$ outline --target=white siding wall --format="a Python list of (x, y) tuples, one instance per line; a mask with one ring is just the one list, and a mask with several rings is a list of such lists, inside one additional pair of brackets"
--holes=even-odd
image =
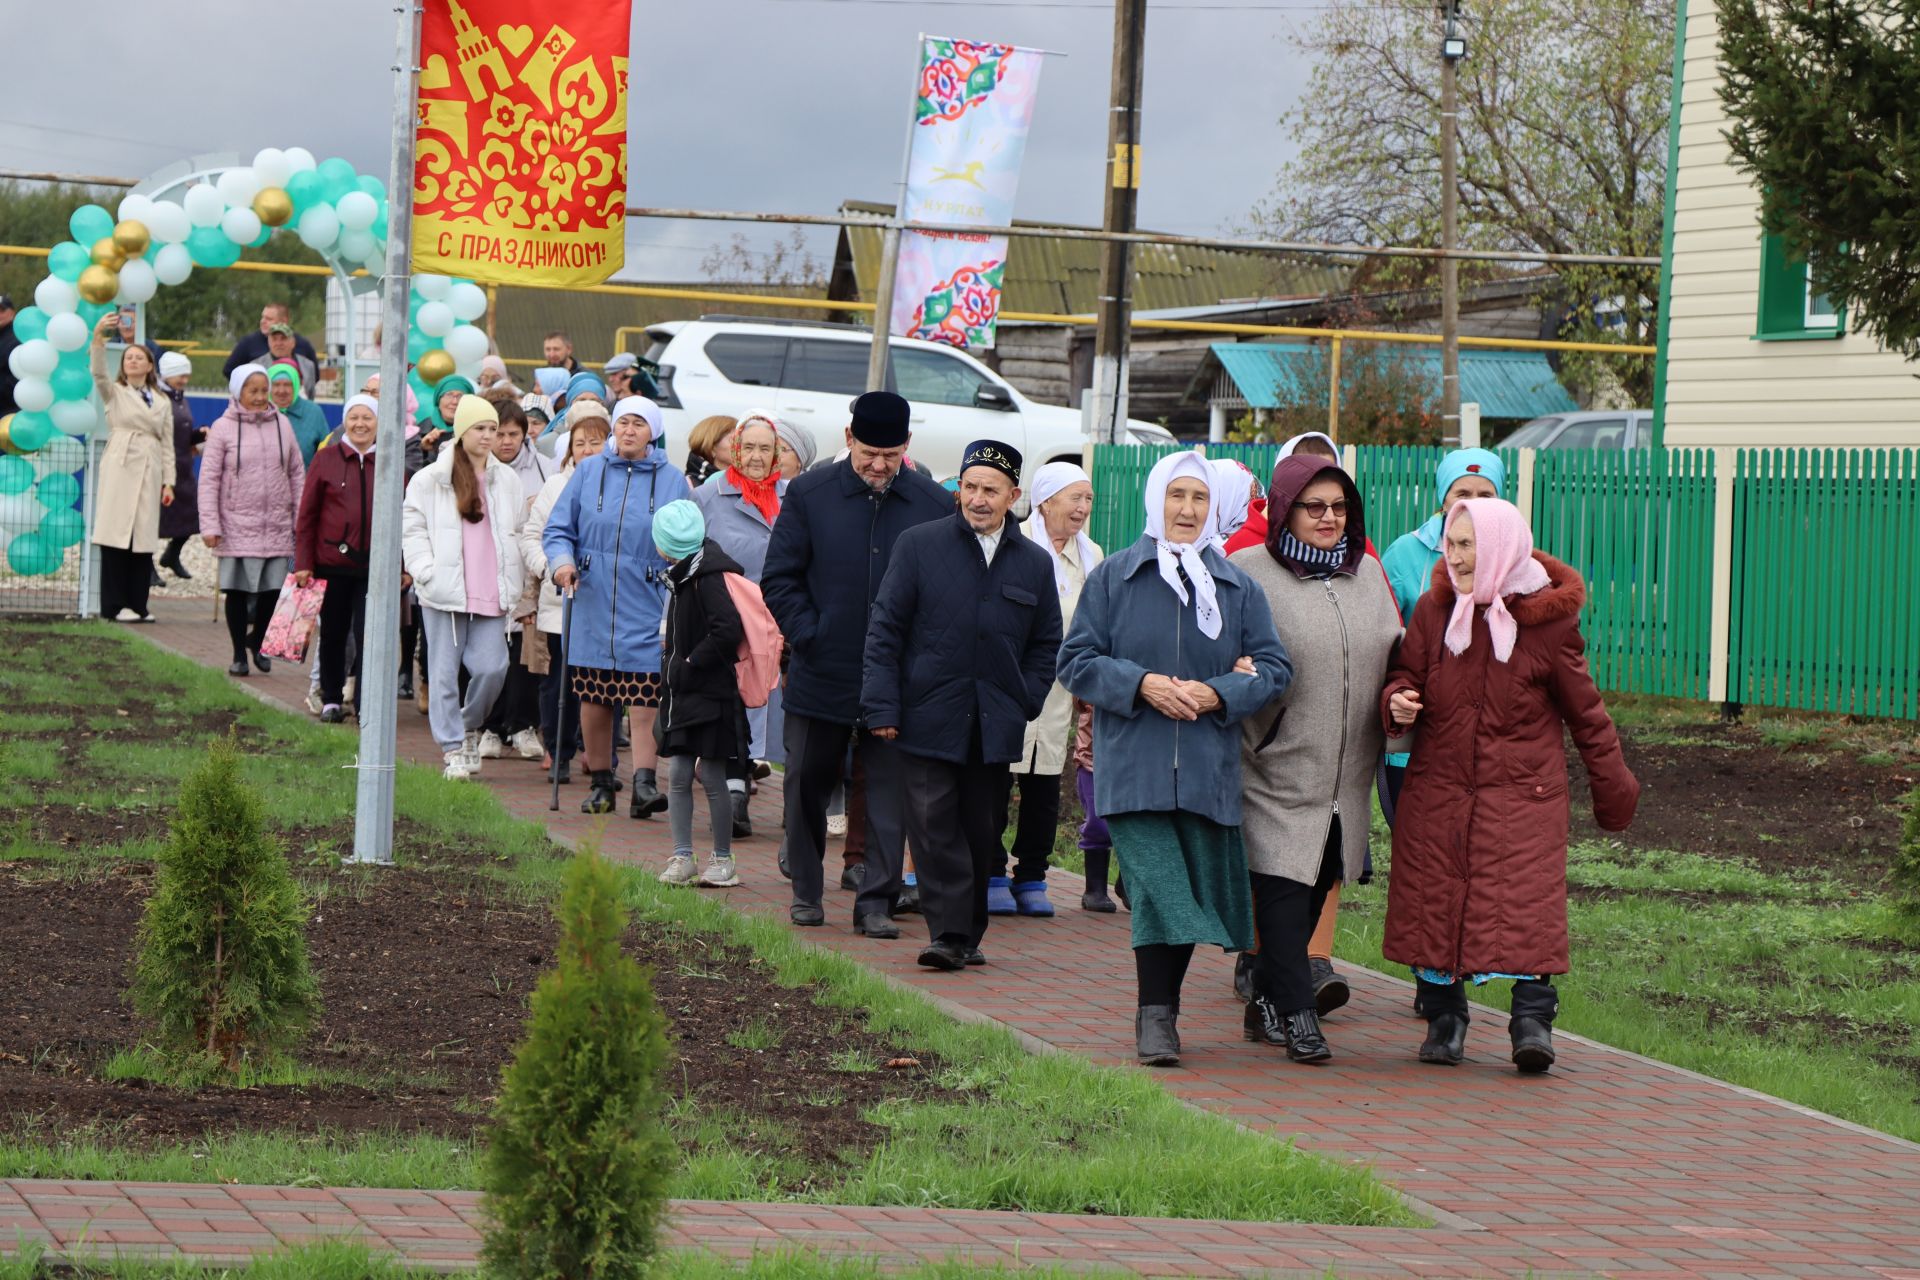
[(1881, 350), (1871, 338), (1855, 335), (1825, 340), (1756, 342), (1760, 249), (1757, 190), (1733, 165), (1722, 132), (1727, 126), (1718, 94), (1718, 29), (1715, 0), (1689, 0), (1679, 147), (1665, 430), (1668, 445), (1787, 446), (1915, 446), (1920, 438), (1920, 366)]

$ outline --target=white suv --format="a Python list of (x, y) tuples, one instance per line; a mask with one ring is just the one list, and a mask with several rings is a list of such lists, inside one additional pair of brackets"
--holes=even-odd
[[(871, 332), (858, 326), (711, 316), (692, 321), (667, 322), (650, 327), (647, 359), (659, 368), (660, 402), (667, 416), (669, 458), (684, 466), (690, 427), (706, 416), (721, 414), (735, 417), (762, 408), (814, 433), (820, 458), (830, 459), (843, 449), (850, 402), (865, 390), (871, 343)], [(893, 337), (889, 386), (912, 404), (912, 457), (942, 480), (956, 473), (967, 444), (986, 437), (1020, 449), (1027, 473), (1057, 458), (1079, 462), (1084, 438), (1080, 411), (1034, 403), (968, 354), (941, 344)], [(1136, 444), (1172, 444), (1173, 435), (1155, 424), (1129, 420), (1129, 433)]]

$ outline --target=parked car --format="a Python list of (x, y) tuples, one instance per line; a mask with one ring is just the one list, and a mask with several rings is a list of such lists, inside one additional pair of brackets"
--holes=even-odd
[(1540, 417), (1527, 422), (1498, 444), (1503, 448), (1631, 450), (1650, 447), (1652, 438), (1652, 411), (1635, 410), (1584, 411)]
[[(690, 426), (711, 414), (739, 416), (756, 407), (814, 431), (820, 458), (832, 458), (843, 449), (850, 402), (865, 390), (871, 343), (871, 332), (860, 326), (708, 315), (693, 321), (666, 322), (650, 327), (646, 359), (658, 368), (659, 400), (667, 416), (669, 458), (684, 465)], [(997, 439), (1021, 450), (1027, 474), (1053, 459), (1081, 460), (1084, 438), (1079, 410), (1035, 403), (967, 353), (941, 344), (893, 337), (890, 341), (890, 388), (913, 405), (911, 456), (942, 480), (955, 474), (968, 443), (983, 438)], [(1129, 419), (1128, 430), (1135, 444), (1175, 444), (1173, 434), (1154, 424)]]

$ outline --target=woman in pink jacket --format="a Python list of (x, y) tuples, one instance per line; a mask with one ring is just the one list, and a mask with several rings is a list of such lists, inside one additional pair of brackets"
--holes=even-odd
[(231, 404), (209, 429), (199, 480), (202, 537), (220, 559), (219, 588), (226, 593), (225, 616), (234, 651), (229, 675), (247, 677), (249, 659), (264, 674), (272, 664), (260, 651), (281, 585), (293, 567), (295, 517), (305, 481), (301, 450), (289, 422), (269, 403), (267, 371), (255, 363), (238, 367), (230, 377)]

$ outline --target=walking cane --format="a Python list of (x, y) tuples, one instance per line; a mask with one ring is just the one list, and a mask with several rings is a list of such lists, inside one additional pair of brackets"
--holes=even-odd
[(551, 786), (550, 811), (558, 812), (560, 805), (560, 773), (564, 744), (568, 741), (565, 714), (569, 699), (568, 680), (568, 654), (570, 642), (571, 619), (574, 597), (570, 590), (562, 593), (563, 612), (560, 657), (560, 674), (556, 715), (556, 731), (551, 753)]

